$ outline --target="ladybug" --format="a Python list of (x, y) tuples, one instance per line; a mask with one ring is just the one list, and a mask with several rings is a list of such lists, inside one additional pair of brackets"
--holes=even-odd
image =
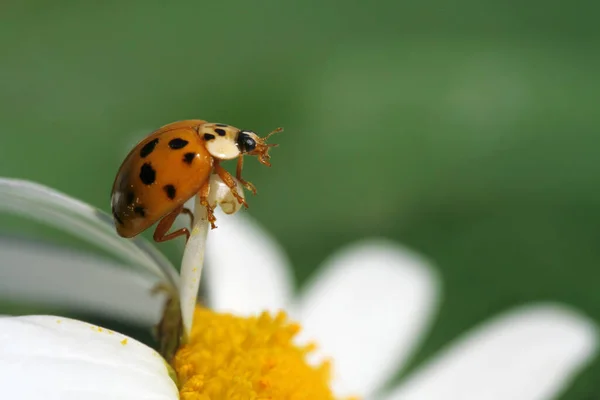
[(262, 164), (270, 166), (268, 150), (276, 144), (266, 144), (267, 139), (274, 133), (282, 131), (281, 127), (262, 139), (254, 132), (219, 123), (210, 123), (203, 120), (184, 120), (165, 125), (152, 133), (135, 146), (125, 159), (117, 173), (112, 190), (111, 200), (112, 212), (117, 232), (121, 236), (127, 238), (134, 237), (158, 221), (154, 234), (154, 241), (163, 242), (184, 235), (189, 238), (190, 234), (188, 228), (183, 228), (167, 234), (177, 216), (182, 213), (188, 214), (193, 219), (193, 213), (183, 205), (186, 201), (198, 194), (202, 204), (207, 208), (208, 220), (214, 230), (216, 219), (207, 199), (210, 187), (210, 176), (214, 171), (229, 188), (239, 203), (247, 207), (245, 200), (238, 194), (236, 182), (231, 174), (220, 165), (221, 160), (237, 159), (236, 179), (247, 189), (256, 194), (256, 188), (241, 177), (244, 155), (255, 155)]

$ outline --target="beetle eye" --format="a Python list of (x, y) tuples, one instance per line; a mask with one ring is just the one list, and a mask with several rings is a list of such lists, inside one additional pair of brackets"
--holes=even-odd
[(250, 152), (254, 150), (256, 146), (256, 141), (249, 135), (245, 132), (243, 131), (239, 133), (238, 141), (238, 145), (241, 151), (241, 152), (245, 153)]
[(253, 138), (247, 137), (244, 142), (245, 148), (246, 151), (249, 152), (255, 149), (256, 145), (256, 143)]

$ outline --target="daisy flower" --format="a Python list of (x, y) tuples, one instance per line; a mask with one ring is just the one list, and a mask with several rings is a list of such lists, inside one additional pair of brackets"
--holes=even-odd
[[(0, 318), (0, 394), (7, 399), (213, 399), (320, 399), (356, 397), (381, 400), (462, 399), (497, 399), (532, 400), (556, 398), (596, 356), (598, 339), (596, 325), (575, 310), (559, 304), (529, 304), (498, 315), (473, 328), (394, 385), (392, 378), (411, 358), (433, 321), (441, 298), (441, 280), (429, 260), (395, 243), (382, 240), (367, 240), (352, 244), (330, 256), (312, 279), (296, 293), (290, 264), (283, 250), (257, 223), (245, 215), (217, 215), (219, 228), (209, 233), (204, 252), (205, 231), (196, 229), (186, 247), (180, 278), (166, 259), (148, 243), (140, 239), (129, 241), (117, 237), (105, 215), (89, 206), (46, 187), (29, 182), (0, 179), (0, 209), (41, 220), (78, 235), (112, 253), (113, 260), (17, 240), (1, 240), (0, 293), (4, 299), (103, 315), (132, 324), (150, 325), (159, 321), (165, 298), (149, 294), (158, 282), (179, 290), (188, 342), (179, 348), (170, 366), (157, 352), (134, 339), (105, 328), (62, 317), (43, 315)], [(207, 262), (205, 281), (208, 308), (196, 306), (195, 291), (199, 285), (203, 253)], [(218, 197), (226, 212), (233, 212), (226, 198)]]

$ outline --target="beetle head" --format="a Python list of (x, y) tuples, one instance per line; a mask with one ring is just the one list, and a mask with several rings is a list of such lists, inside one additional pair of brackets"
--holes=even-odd
[(270, 161), (270, 156), (268, 152), (271, 147), (277, 147), (277, 144), (267, 144), (268, 138), (274, 134), (283, 131), (283, 128), (278, 128), (263, 138), (260, 138), (255, 132), (247, 130), (241, 130), (238, 135), (237, 144), (242, 154), (254, 155), (258, 157), (259, 162), (267, 166), (271, 166)]

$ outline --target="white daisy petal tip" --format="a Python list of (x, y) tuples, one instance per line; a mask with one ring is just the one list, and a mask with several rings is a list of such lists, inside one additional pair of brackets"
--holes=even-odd
[(572, 308), (560, 304), (544, 303), (519, 307), (484, 323), (466, 334), (412, 375), (397, 389), (383, 399), (388, 400), (422, 400), (434, 398), (477, 400), (481, 399), (544, 400), (558, 397), (571, 384), (576, 375), (586, 368), (598, 354), (599, 338), (598, 326), (588, 318)]
[(178, 399), (178, 390), (170, 376), (167, 364), (157, 352), (143, 344), (116, 332), (69, 318), (45, 316), (0, 317), (0, 337), (5, 345), (0, 347), (0, 385), (4, 398), (34, 399), (39, 398), (70, 400), (85, 398), (93, 400), (111, 398), (170, 400)]
[(334, 264), (340, 268), (358, 268), (371, 269), (376, 268), (404, 280), (410, 280), (415, 279), (415, 283), (417, 282), (426, 284), (433, 297), (438, 298), (441, 293), (442, 282), (437, 269), (432, 261), (420, 253), (397, 242), (381, 238), (373, 238), (361, 240), (343, 247), (334, 253), (325, 263), (332, 265)]
[[(242, 205), (234, 196), (231, 189), (230, 189), (217, 174), (212, 174), (210, 182), (210, 193), (209, 202), (212, 207), (219, 205), (223, 213), (230, 215), (239, 211)], [(239, 181), (235, 178), (237, 193), (243, 198), (245, 198), (244, 188)]]
[(284, 250), (271, 235), (266, 232), (254, 219), (242, 212), (235, 215), (227, 215), (217, 208), (216, 213), (218, 228), (211, 231), (207, 241), (206, 258), (207, 262), (206, 273), (208, 301), (212, 308), (221, 312), (230, 312), (240, 315), (252, 315), (266, 310), (277, 311), (287, 306), (291, 301), (293, 290), (293, 282), (291, 265)]
[(306, 287), (299, 306), (298, 318), (304, 327), (300, 340), (315, 340), (320, 346), (322, 355), (334, 359), (334, 377), (333, 388), (337, 394), (367, 396), (371, 395), (392, 376), (412, 355), (437, 311), (441, 284), (438, 274), (429, 261), (415, 252), (390, 241), (373, 239), (352, 244), (342, 249), (327, 260), (324, 267)]

